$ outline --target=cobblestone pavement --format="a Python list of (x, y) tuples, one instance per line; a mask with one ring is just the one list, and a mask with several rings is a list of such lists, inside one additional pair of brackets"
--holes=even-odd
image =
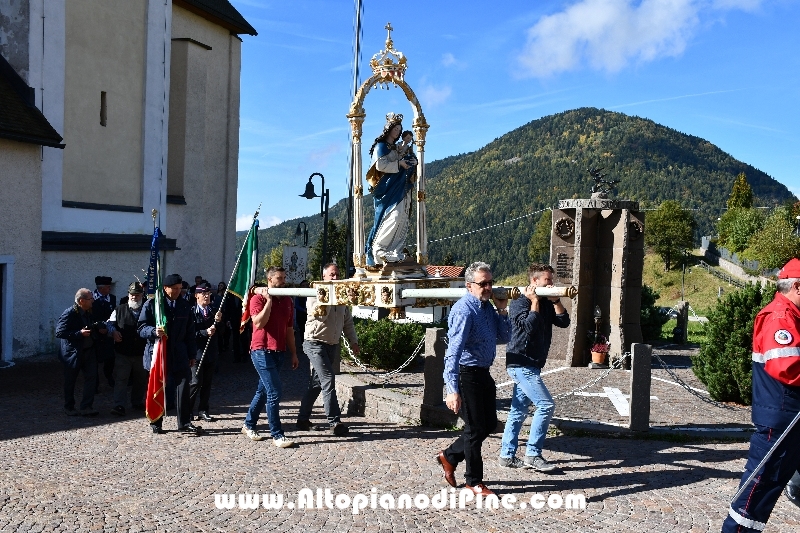
[[(677, 428), (692, 426), (699, 426), (715, 428), (752, 428), (749, 407), (728, 409), (713, 406), (686, 392), (653, 356), (651, 387), (651, 407), (650, 420), (651, 426)], [(624, 394), (630, 394), (630, 372), (622, 369), (615, 369), (599, 382), (581, 391), (593, 396), (572, 395), (556, 400), (555, 417), (573, 420), (588, 420), (606, 423), (627, 425), (628, 418), (619, 414), (607, 397), (596, 396), (604, 392), (604, 387), (618, 388)], [(573, 390), (593, 380), (605, 372), (586, 368), (566, 368), (562, 359), (549, 359), (543, 370), (543, 380), (554, 397)], [(653, 352), (660, 355), (664, 361), (681, 380), (691, 387), (704, 391), (705, 387), (691, 371), (691, 357), (698, 352), (698, 346), (679, 347), (672, 345), (664, 347), (654, 347)], [(392, 377), (385, 386), (390, 390), (406, 395), (422, 398), (423, 390), (422, 357), (406, 371)], [(498, 355), (491, 369), (493, 377), (498, 385), (498, 411), (509, 410), (513, 384), (505, 370), (505, 346), (498, 346)], [(371, 374), (356, 366), (343, 365), (343, 370), (366, 383), (383, 384), (380, 373)], [(699, 396), (708, 398), (707, 394), (697, 392)]]
[[(743, 467), (747, 443), (697, 443), (562, 436), (548, 437), (545, 454), (561, 468), (553, 475), (499, 468), (496, 463), (501, 435), (493, 435), (484, 444), (485, 480), (501, 494), (528, 501), (536, 494), (585, 495), (585, 510), (544, 509), (476, 509), (472, 503), (465, 509), (366, 509), (354, 516), (352, 509), (217, 509), (214, 494), (281, 493), (294, 503), (301, 488), (329, 489), (333, 495), (381, 494), (435, 495), (447, 489), (433, 455), (458, 435), (455, 431), (403, 426), (361, 418), (346, 419), (352, 430), (348, 437), (296, 432), (293, 424), (306, 379), (302, 371), (283, 371), (285, 394), (282, 415), (288, 435), (300, 443), (296, 448), (278, 449), (268, 440), (253, 443), (240, 433), (244, 414), (257, 382), (251, 364), (224, 363), (215, 377), (211, 408), (219, 420), (204, 424), (206, 436), (189, 438), (176, 432), (174, 415), (165, 422), (166, 435), (151, 435), (143, 416), (111, 417), (111, 393), (105, 383), (94, 404), (102, 413), (96, 418), (66, 417), (62, 412), (62, 369), (57, 362), (22, 363), (0, 372), (0, 400), (3, 414), (0, 429), (0, 456), (5, 464), (0, 474), (0, 531), (253, 531), (257, 530), (386, 532), (421, 531), (707, 532), (718, 531)], [(767, 532), (795, 532), (800, 530), (800, 511), (782, 496), (768, 525)], [(463, 484), (463, 466), (456, 473)], [(314, 410), (320, 422), (321, 409)]]

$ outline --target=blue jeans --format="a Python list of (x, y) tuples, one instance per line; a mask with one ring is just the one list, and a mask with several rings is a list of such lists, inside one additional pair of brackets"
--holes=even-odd
[(513, 391), (511, 406), (506, 423), (501, 446), (501, 457), (511, 457), (515, 456), (518, 444), (518, 437), (523, 423), (528, 413), (529, 406), (533, 403), (536, 408), (532, 421), (530, 434), (526, 449), (526, 456), (537, 456), (542, 454), (542, 449), (550, 421), (553, 415), (555, 405), (551, 396), (540, 376), (541, 369), (533, 367), (509, 367), (506, 371), (515, 383)]
[(258, 388), (248, 410), (244, 425), (250, 429), (256, 429), (259, 416), (265, 405), (271, 435), (274, 439), (282, 437), (283, 433), (279, 415), (279, 407), (282, 391), (282, 386), (279, 371), (286, 352), (280, 351), (252, 350), (250, 355), (254, 366), (259, 376)]

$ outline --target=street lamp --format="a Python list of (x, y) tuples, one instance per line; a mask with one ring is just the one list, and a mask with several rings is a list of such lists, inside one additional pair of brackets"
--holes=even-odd
[[(316, 172), (310, 175), (305, 192), (299, 196), (309, 199), (320, 197), (321, 207), (320, 216), (323, 216), (323, 242), (321, 268), (327, 263), (327, 249), (328, 221), (329, 199), (329, 190), (325, 188), (324, 177), (321, 173)], [(312, 180), (314, 176), (320, 176), (322, 183), (322, 188), (323, 194), (319, 197), (315, 192)]]

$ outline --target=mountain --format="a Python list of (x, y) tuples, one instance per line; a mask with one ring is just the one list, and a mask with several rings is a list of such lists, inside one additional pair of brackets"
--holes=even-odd
[[(586, 168), (603, 167), (608, 179), (619, 180), (616, 197), (640, 201), (642, 209), (655, 208), (666, 199), (678, 200), (684, 208), (692, 209), (698, 224), (697, 236), (714, 233), (714, 223), (723, 211), (736, 175), (743, 172), (752, 188), (758, 205), (770, 206), (796, 199), (787, 188), (763, 172), (734, 158), (706, 140), (679, 132), (650, 120), (595, 108), (580, 108), (535, 120), (500, 137), (475, 152), (452, 156), (426, 164), (429, 242), (503, 222), (554, 206), (559, 199), (589, 197), (592, 183)], [(480, 259), (494, 265), (496, 278), (524, 271), (528, 245), (538, 214), (466, 236), (430, 243), (429, 248), (430, 263), (440, 263), (447, 257), (461, 264)], [(295, 229), (300, 221), (308, 223), (311, 245), (323, 229), (319, 215), (291, 220), (260, 231), (260, 249), (265, 252), (282, 242), (294, 242)], [(345, 199), (330, 208), (330, 218), (343, 225), (346, 218)], [(368, 195), (364, 200), (366, 231), (372, 225), (372, 202)], [(435, 135), (428, 142), (435, 142)]]

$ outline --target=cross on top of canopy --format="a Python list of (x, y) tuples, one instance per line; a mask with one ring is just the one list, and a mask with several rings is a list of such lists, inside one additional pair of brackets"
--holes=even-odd
[(374, 75), (378, 77), (372, 87), (382, 86), (384, 88), (388, 88), (388, 84), (398, 81), (403, 81), (405, 72), (407, 67), (407, 61), (403, 53), (394, 49), (391, 35), (392, 27), (390, 22), (384, 27), (387, 31), (387, 38), (385, 44), (386, 48), (373, 55), (370, 64)]

